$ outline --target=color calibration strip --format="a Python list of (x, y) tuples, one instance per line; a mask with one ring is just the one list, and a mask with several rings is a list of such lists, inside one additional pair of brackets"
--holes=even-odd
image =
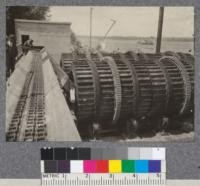
[(41, 172), (42, 178), (41, 180), (42, 186), (47, 186), (54, 185), (63, 186), (67, 185), (71, 186), (73, 185), (100, 186), (109, 185), (107, 186), (122, 185), (126, 186), (137, 185), (161, 185), (165, 185), (166, 173), (165, 148), (96, 148), (42, 148), (41, 151)]

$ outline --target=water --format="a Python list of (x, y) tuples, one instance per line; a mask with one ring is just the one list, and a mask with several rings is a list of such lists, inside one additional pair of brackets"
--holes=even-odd
[[(139, 39), (132, 38), (128, 39), (127, 38), (125, 39), (119, 38), (121, 39), (113, 38), (108, 38), (106, 41), (106, 45), (105, 49), (107, 52), (111, 52), (116, 51), (118, 50), (122, 52), (126, 52), (132, 50), (136, 52), (139, 51), (150, 53), (156, 52), (155, 51), (156, 46), (155, 43), (157, 42), (154, 42), (154, 45), (146, 45), (138, 44)], [(176, 40), (163, 40), (161, 50), (162, 52), (167, 51), (182, 52), (194, 54), (194, 42), (191, 40), (187, 41), (179, 39), (180, 40), (174, 39)], [(87, 45), (88, 47), (89, 43), (89, 37), (81, 37), (81, 36), (77, 38), (82, 42), (83, 46)], [(99, 38), (95, 37), (92, 40), (92, 46), (95, 47), (97, 46), (99, 42)], [(191, 52), (188, 51), (191, 50)]]

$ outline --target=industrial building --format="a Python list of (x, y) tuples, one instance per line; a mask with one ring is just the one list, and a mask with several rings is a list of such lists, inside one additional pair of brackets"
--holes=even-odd
[(15, 19), (16, 39), (17, 46), (18, 45), (23, 44), (26, 40), (31, 39), (34, 41), (34, 45), (37, 46), (45, 46), (49, 53), (58, 61), (60, 60), (60, 54), (66, 52), (70, 52), (72, 47), (70, 38), (71, 32), (71, 23), (67, 22), (53, 22), (45, 21), (33, 20)]

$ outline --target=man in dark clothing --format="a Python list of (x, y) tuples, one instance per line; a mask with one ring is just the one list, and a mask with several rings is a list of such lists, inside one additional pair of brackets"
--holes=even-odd
[(15, 68), (15, 58), (17, 55), (17, 50), (15, 42), (15, 38), (14, 35), (9, 35), (11, 36), (7, 37), (6, 44), (6, 68), (7, 68), (6, 70), (7, 78), (11, 75)]
[(6, 39), (6, 81), (7, 79), (10, 75), (10, 65), (9, 52), (8, 38), (7, 36)]

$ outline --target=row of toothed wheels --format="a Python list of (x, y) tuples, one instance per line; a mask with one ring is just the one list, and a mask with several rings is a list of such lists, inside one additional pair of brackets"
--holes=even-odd
[[(85, 118), (84, 121), (103, 123), (116, 123), (122, 120), (126, 120), (130, 118), (134, 118), (137, 120), (142, 118), (169, 117), (181, 115), (188, 112), (193, 108), (194, 104), (193, 100), (194, 96), (194, 59), (192, 55), (184, 54), (180, 54), (172, 55), (171, 53), (161, 54), (146, 54), (142, 53), (138, 54), (133, 52), (129, 52), (125, 53), (105, 54), (98, 58), (99, 55), (92, 55), (90, 59), (74, 61), (72, 70), (74, 77), (76, 97), (76, 107), (78, 120), (81, 121), (80, 115)], [(79, 71), (85, 74), (86, 79), (85, 84), (80, 85), (83, 80), (79, 75)], [(84, 99), (84, 109), (82, 111), (80, 105)], [(88, 113), (84, 111), (89, 109)], [(89, 88), (86, 84), (90, 84)], [(92, 99), (92, 103), (88, 100)], [(80, 99), (80, 94), (83, 97)], [(78, 63), (78, 70), (76, 67)]]
[[(193, 110), (194, 104), (194, 57), (190, 54), (178, 52), (179, 53), (169, 52), (168, 51), (168, 55), (175, 57), (184, 65), (186, 72), (184, 73), (187, 73), (189, 77), (187, 84), (188, 84), (189, 84), (191, 90), (189, 102), (187, 106), (188, 107), (184, 109), (187, 110)], [(187, 85), (185, 85), (187, 86), (189, 85)], [(188, 96), (187, 94), (186, 96)]]
[(73, 53), (63, 53), (61, 56), (60, 64), (63, 70), (68, 74), (71, 70), (71, 66), (73, 62)]
[[(165, 65), (162, 63), (167, 60), (169, 64), (164, 70), (166, 71), (166, 75), (169, 82), (168, 83), (170, 89), (170, 86), (174, 87), (170, 83), (172, 74), (171, 73), (169, 69), (170, 67), (168, 66), (177, 66), (174, 68), (177, 68), (177, 71), (175, 71), (174, 70), (174, 74), (178, 75), (178, 72), (177, 74), (178, 69), (180, 70), (179, 75), (182, 74), (182, 81), (184, 85), (184, 92), (182, 88), (182, 94), (180, 95), (184, 96), (185, 103), (185, 105), (183, 100), (182, 110), (183, 111), (179, 110), (179, 114), (190, 113), (192, 110), (193, 112), (194, 102), (194, 56), (191, 55), (191, 54), (179, 52), (176, 53), (171, 51), (168, 51), (162, 54), (147, 54), (148, 57), (159, 60), (161, 66), (166, 66), (166, 63)], [(179, 88), (180, 88), (181, 81), (179, 78), (179, 84), (178, 82), (172, 82), (172, 84), (175, 84), (174, 86), (176, 86), (176, 83), (178, 84)], [(160, 62), (160, 59), (165, 56), (165, 57), (170, 56), (174, 57), (163, 60), (163, 58)], [(171, 80), (173, 81), (177, 81), (176, 77), (172, 77), (172, 78), (176, 78)], [(172, 110), (172, 115), (176, 114), (175, 113), (174, 114)], [(170, 106), (169, 109), (171, 110)], [(173, 97), (173, 95), (170, 96)]]
[(186, 57), (183, 57), (183, 60), (181, 57), (181, 60), (183, 64), (185, 67), (190, 79), (191, 89), (191, 96), (189, 106), (189, 108), (187, 109), (191, 110), (195, 109), (193, 108), (194, 106), (194, 57), (190, 54), (182, 54)]
[(165, 111), (164, 109), (166, 105), (167, 99), (167, 91), (166, 86), (167, 82), (165, 74), (163, 70), (159, 64), (152, 60), (149, 60), (146, 64), (148, 71), (151, 83), (151, 105), (149, 110), (147, 114), (148, 117), (152, 117), (156, 115), (162, 115)]
[(75, 108), (75, 112), (78, 119), (81, 123), (89, 121), (94, 120), (95, 108), (95, 84), (93, 75), (92, 70), (88, 62), (89, 61), (83, 60), (81, 61), (77, 61), (73, 63), (72, 68), (73, 75), (75, 88), (76, 88), (75, 95), (75, 99), (76, 103)]
[(178, 114), (181, 108), (181, 106), (184, 100), (184, 84), (183, 79), (181, 75), (181, 73), (179, 69), (172, 58), (163, 58), (161, 61), (161, 62), (166, 70), (166, 71), (168, 75), (169, 89), (170, 97), (169, 95), (169, 100), (167, 108), (166, 115), (170, 115), (169, 116)]
[(115, 92), (114, 91), (114, 81), (112, 71), (107, 61), (106, 62), (105, 60), (100, 62), (98, 61), (95, 63), (99, 79), (100, 93), (99, 109), (98, 116), (98, 120), (101, 122), (111, 121), (114, 113), (114, 101), (115, 103), (114, 96)]
[(184, 81), (184, 101), (182, 106), (182, 110), (179, 112), (182, 112), (182, 114), (187, 113), (189, 113), (194, 110), (194, 56), (193, 56), (190, 54), (180, 52), (176, 53), (169, 51), (165, 52), (166, 55), (174, 57), (173, 58), (173, 61), (175, 61), (182, 75), (182, 77)]
[(121, 110), (119, 119), (121, 120), (125, 120), (126, 118), (131, 116), (134, 112), (135, 104), (135, 82), (134, 75), (132, 71), (131, 64), (125, 60), (125, 59), (122, 53), (118, 53), (113, 55), (112, 56), (116, 63), (120, 77), (121, 85)]
[(77, 61), (81, 61), (82, 63), (82, 61), (87, 59), (86, 55), (82, 53), (78, 53), (72, 52), (74, 53), (62, 53), (60, 63), (61, 68), (68, 74), (71, 72), (71, 67), (73, 62)]
[[(80, 123), (84, 123), (86, 121), (96, 120), (97, 121), (99, 120), (103, 122), (108, 120), (111, 121), (113, 117), (114, 113), (114, 109), (115, 99), (114, 100), (115, 93), (114, 84), (113, 73), (108, 61), (105, 60), (100, 62), (96, 61), (90, 62), (89, 60), (85, 61), (77, 61), (73, 63), (72, 68), (74, 82), (75, 88), (76, 104), (75, 109), (76, 115)], [(98, 82), (99, 86), (95, 86)]]
[(146, 54), (138, 54), (131, 52), (129, 52), (125, 54), (126, 59), (130, 62), (135, 70), (138, 87), (137, 88), (137, 101), (136, 105), (137, 105), (135, 117), (138, 118), (145, 116), (146, 117), (152, 117), (155, 115), (163, 114), (165, 106), (167, 98), (166, 79), (165, 73), (163, 68), (161, 66), (156, 60), (157, 56), (154, 56), (150, 57)]

